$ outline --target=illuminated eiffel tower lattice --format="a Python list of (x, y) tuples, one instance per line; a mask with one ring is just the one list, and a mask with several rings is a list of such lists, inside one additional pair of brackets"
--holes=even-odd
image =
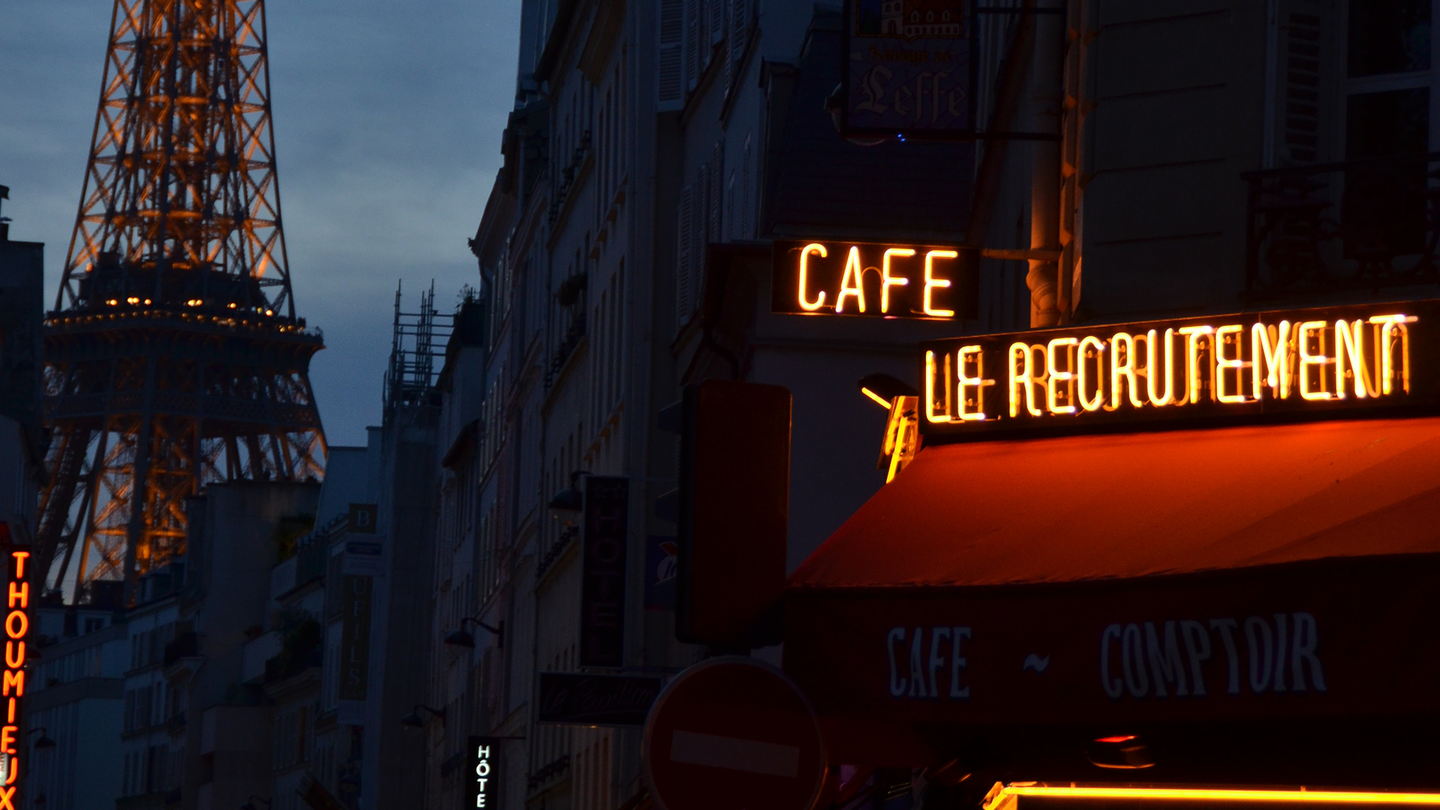
[(326, 443), (307, 374), (311, 357), (323, 347), (321, 335), (296, 316), (282, 227), (269, 99), (264, 0), (116, 0), (99, 104), (79, 211), (54, 308), (46, 318), (46, 418), (52, 432), (35, 554), (48, 591), (63, 593), (67, 601), (86, 601), (98, 581), (124, 582), (127, 601), (138, 578), (185, 553), (186, 500), (214, 481), (304, 480), (322, 475)]

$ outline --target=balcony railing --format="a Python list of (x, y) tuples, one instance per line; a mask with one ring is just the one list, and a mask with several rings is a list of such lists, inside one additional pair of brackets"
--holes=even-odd
[(1248, 182), (1246, 294), (1253, 299), (1440, 283), (1440, 264), (1435, 253), (1440, 236), (1440, 152), (1250, 172), (1241, 176)]

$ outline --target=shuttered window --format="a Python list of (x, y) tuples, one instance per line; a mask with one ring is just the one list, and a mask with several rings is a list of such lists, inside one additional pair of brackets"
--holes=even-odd
[(659, 36), (657, 82), (657, 110), (664, 111), (680, 109), (683, 101), (684, 0), (659, 0)]

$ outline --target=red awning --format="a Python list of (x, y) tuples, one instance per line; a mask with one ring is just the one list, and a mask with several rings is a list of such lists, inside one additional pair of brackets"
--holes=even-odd
[(867, 503), (793, 573), (790, 585), (798, 589), (915, 586), (966, 586), (1070, 581), (1189, 572), (1336, 557), (1440, 551), (1440, 418), (1302, 424), (931, 446)]
[[(1138, 729), (1191, 728), (1168, 742), (1226, 754), (1281, 781), (1282, 753), (1300, 739), (1336, 758), (1361, 743), (1375, 751), (1373, 723), (1413, 727), (1440, 721), (1440, 418), (1414, 418), (958, 444), (930, 447), (858, 511), (792, 574), (785, 605), (784, 665), (828, 724), (827, 743), (843, 749), (871, 735), (856, 728), (930, 727), (935, 733), (885, 739), (982, 740), (987, 747), (1012, 729), (1044, 727), (1047, 734), (1109, 735)], [(1422, 748), (1408, 742), (1383, 755), (1418, 757)], [(1293, 731), (1284, 741), (1257, 736), (1253, 729)], [(1227, 730), (1200, 745), (1195, 728)]]

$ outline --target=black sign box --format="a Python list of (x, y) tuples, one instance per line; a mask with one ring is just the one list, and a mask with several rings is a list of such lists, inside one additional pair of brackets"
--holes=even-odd
[(540, 672), (537, 722), (544, 723), (595, 726), (644, 726), (651, 705), (662, 688), (661, 678), (616, 675)]
[(1149, 322), (1089, 325), (921, 342), (919, 346), (919, 427), (928, 440), (947, 441), (1015, 434), (1131, 430), (1147, 425), (1180, 427), (1358, 416), (1397, 416), (1435, 410), (1440, 404), (1440, 301), (1404, 301), (1315, 309), (1253, 312)]
[(628, 534), (628, 478), (593, 476), (585, 477), (579, 667), (620, 668), (623, 664), (624, 645), (625, 585)]
[(787, 314), (947, 320), (974, 318), (977, 312), (979, 249), (953, 244), (890, 244), (832, 240), (796, 241), (776, 240), (772, 248), (772, 312)]

